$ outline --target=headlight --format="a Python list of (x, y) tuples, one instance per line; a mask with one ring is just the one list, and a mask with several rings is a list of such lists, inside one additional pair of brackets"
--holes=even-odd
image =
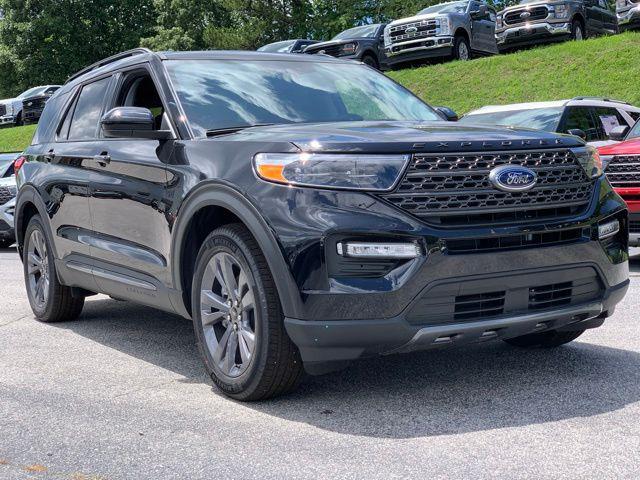
[(441, 35), (446, 36), (452, 35), (452, 23), (450, 18), (448, 17), (441, 17), (438, 19), (439, 23), (439, 32), (437, 29), (437, 35)]
[(575, 149), (573, 151), (586, 173), (591, 178), (596, 178), (602, 175), (603, 169), (602, 160), (596, 148), (591, 146), (586, 146), (586, 147)]
[(614, 156), (612, 155), (600, 155), (600, 157), (602, 164), (603, 171), (606, 171), (608, 164), (610, 163)]
[(555, 18), (560, 19), (568, 18), (569, 14), (569, 10), (568, 5), (564, 4), (560, 4), (552, 7), (551, 11), (556, 13), (554, 13)]
[(501, 15), (497, 15), (496, 20), (496, 28), (500, 29), (503, 28), (504, 24), (503, 23), (503, 16)]
[(340, 47), (340, 55), (350, 55), (355, 54), (355, 53), (357, 49), (357, 43), (347, 43), (349, 44), (345, 44)]
[(378, 191), (388, 191), (394, 188), (409, 159), (409, 155), (375, 155), (353, 154), (297, 153), (261, 153), (254, 156), (254, 167), (258, 176), (264, 180), (287, 185), (342, 189)]
[(6, 114), (8, 115), (12, 115), (14, 111), (13, 106), (11, 103), (7, 103), (6, 105), (5, 103), (6, 109)]
[(384, 31), (384, 42), (385, 46), (390, 46), (392, 42), (391, 41), (391, 37), (390, 30), (389, 26), (387, 26)]

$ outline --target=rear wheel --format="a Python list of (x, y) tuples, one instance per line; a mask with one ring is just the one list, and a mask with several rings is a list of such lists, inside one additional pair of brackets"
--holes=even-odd
[(461, 61), (467, 61), (471, 59), (471, 51), (470, 47), (469, 42), (464, 36), (460, 36), (455, 37), (454, 48), (454, 58)]
[(551, 348), (557, 347), (570, 342), (576, 339), (586, 331), (584, 330), (561, 332), (552, 330), (545, 332), (530, 334), (505, 340), (505, 342), (511, 345), (528, 348), (534, 347)]
[(71, 288), (63, 285), (58, 281), (55, 266), (50, 240), (47, 235), (41, 219), (39, 215), (35, 215), (29, 222), (25, 236), (23, 267), (26, 287), (29, 301), (35, 317), (42, 322), (56, 322), (76, 319), (81, 313), (84, 303), (84, 297), (73, 296)]
[(297, 386), (303, 371), (299, 352), (286, 333), (279, 299), (272, 276), (262, 252), (250, 233), (243, 225), (235, 224), (217, 229), (209, 235), (201, 247), (197, 260), (193, 283), (192, 307), (194, 324), (198, 346), (203, 357), (206, 369), (214, 382), (223, 392), (233, 398), (246, 401), (261, 400), (286, 393)]

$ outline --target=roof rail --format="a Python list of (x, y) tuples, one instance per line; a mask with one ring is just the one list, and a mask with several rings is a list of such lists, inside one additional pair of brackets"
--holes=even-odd
[(592, 96), (579, 96), (581, 97), (576, 97), (571, 100), (596, 100), (608, 102), (617, 103), (627, 105), (632, 105), (629, 103), (624, 101), (613, 99), (600, 97)]
[(122, 52), (112, 56), (108, 57), (88, 66), (74, 74), (69, 77), (65, 82), (66, 84), (88, 72), (113, 62), (126, 58), (136, 56), (136, 55), (153, 53), (152, 51), (146, 48), (136, 48), (126, 51)]

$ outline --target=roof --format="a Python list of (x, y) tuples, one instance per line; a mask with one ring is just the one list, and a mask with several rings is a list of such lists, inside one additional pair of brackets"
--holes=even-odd
[(578, 98), (544, 102), (534, 102), (503, 105), (494, 105), (486, 106), (468, 113), (467, 116), (471, 115), (484, 114), (522, 110), (529, 110), (549, 108), (562, 108), (568, 106), (614, 106), (626, 110), (640, 112), (640, 108), (636, 107), (624, 102), (596, 97), (576, 97)]

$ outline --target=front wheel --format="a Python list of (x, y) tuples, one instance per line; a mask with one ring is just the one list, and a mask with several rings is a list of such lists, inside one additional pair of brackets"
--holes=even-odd
[(586, 331), (584, 330), (561, 332), (552, 330), (550, 331), (530, 334), (505, 340), (506, 343), (515, 346), (527, 348), (534, 348), (538, 347), (545, 348), (554, 348), (570, 342), (576, 339)]
[(379, 63), (375, 57), (371, 55), (367, 54), (362, 58), (362, 62), (366, 65), (371, 67), (377, 70), (379, 70)]
[(456, 36), (454, 44), (454, 59), (462, 61), (467, 61), (471, 59), (471, 51), (470, 47), (469, 42), (465, 37), (461, 36)]
[(586, 37), (582, 23), (578, 20), (574, 20), (572, 23), (571, 35), (571, 39), (577, 41), (581, 41), (585, 39)]
[(262, 400), (283, 394), (295, 388), (300, 380), (303, 370), (299, 352), (285, 331), (284, 320), (276, 287), (265, 258), (256, 242), (248, 230), (239, 223), (217, 229), (208, 236), (199, 251), (193, 281), (192, 310), (197, 342), (207, 370), (213, 381), (224, 393), (233, 398), (245, 401)]

